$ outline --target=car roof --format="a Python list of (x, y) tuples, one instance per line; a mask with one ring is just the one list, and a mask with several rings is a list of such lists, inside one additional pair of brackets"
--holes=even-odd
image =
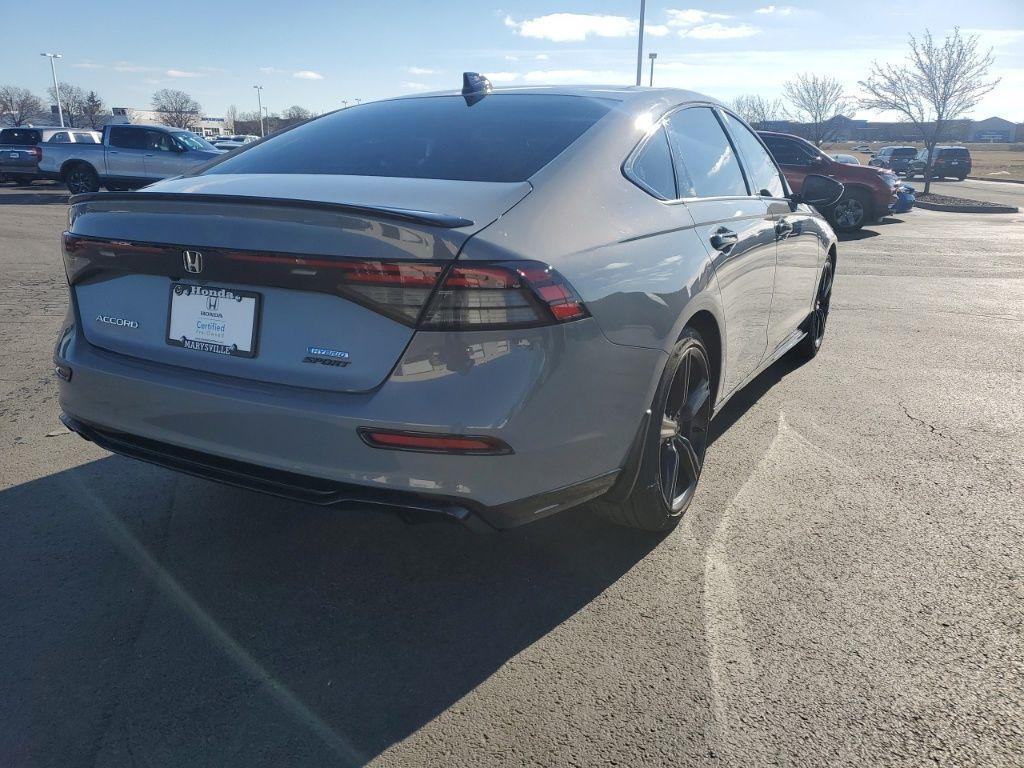
[[(694, 91), (672, 88), (656, 88), (637, 86), (609, 85), (586, 85), (510, 86), (493, 88), (490, 94), (499, 95), (515, 94), (530, 95), (557, 95), (612, 99), (622, 102), (627, 107), (641, 111), (667, 103), (678, 104), (690, 102), (695, 103), (710, 103), (720, 106), (727, 106), (716, 99)], [(391, 100), (428, 98), (442, 96), (463, 96), (462, 90), (449, 90), (399, 96)]]

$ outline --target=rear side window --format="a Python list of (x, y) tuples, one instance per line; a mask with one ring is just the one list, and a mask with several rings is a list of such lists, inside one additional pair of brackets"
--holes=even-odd
[(71, 143), (71, 139), (68, 132), (63, 131), (61, 132), (57, 132), (52, 135), (48, 141), (48, 143)]
[(146, 131), (142, 129), (129, 127), (113, 127), (109, 129), (109, 142), (111, 146), (127, 149), (146, 149), (145, 138)]
[(81, 133), (77, 132), (73, 134), (77, 143), (84, 143), (93, 144), (97, 143), (95, 136), (89, 133)]
[(470, 105), (460, 96), (410, 98), (371, 103), (345, 109), (310, 121), (217, 164), (205, 174), (333, 174), (503, 182), (522, 182), (537, 172), (604, 116), (616, 102), (604, 99), (558, 95), (491, 94)]
[(814, 157), (811, 151), (795, 139), (780, 136), (762, 135), (764, 141), (777, 163), (781, 165), (804, 166), (810, 165)]
[(679, 197), (747, 196), (748, 192), (739, 164), (731, 145), (716, 117), (710, 109), (701, 107), (685, 109), (672, 115), (668, 121), (668, 135), (673, 151)]
[(665, 200), (670, 200), (677, 197), (672, 160), (664, 129), (660, 128), (647, 141), (630, 165), (628, 174), (648, 191)]
[(774, 161), (751, 130), (734, 117), (725, 112), (721, 112), (724, 121), (743, 159), (751, 186), (756, 194), (777, 198), (784, 197), (784, 190), (779, 171)]
[(13, 128), (0, 131), (0, 143), (21, 146), (28, 146), (35, 145), (41, 142), (41, 133), (39, 130), (29, 129)]

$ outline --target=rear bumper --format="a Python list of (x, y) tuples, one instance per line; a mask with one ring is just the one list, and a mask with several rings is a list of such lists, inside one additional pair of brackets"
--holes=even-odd
[[(333, 506), (362, 505), (441, 515), (469, 524), (479, 520), (494, 528), (511, 528), (594, 498), (609, 489), (625, 460), (665, 359), (660, 351), (615, 345), (607, 341), (592, 320), (551, 328), (465, 334), (417, 334), (391, 376), (373, 393), (344, 394), (257, 383), (138, 360), (92, 347), (69, 324), (58, 341), (54, 362), (71, 370), (70, 380), (60, 382), (60, 402), (68, 427), (109, 450), (206, 478), (308, 502)], [(367, 446), (356, 433), (360, 426), (494, 436), (513, 446), (512, 455), (492, 456), (449, 455), (387, 450)]]

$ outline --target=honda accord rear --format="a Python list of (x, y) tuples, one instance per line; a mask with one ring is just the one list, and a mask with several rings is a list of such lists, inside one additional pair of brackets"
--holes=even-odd
[(139, 192), (74, 197), (62, 248), (72, 302), (54, 353), (66, 425), (111, 450), (205, 477), (322, 504), (366, 504), (435, 513), (498, 528), (517, 525), (601, 494), (611, 486), (635, 435), (651, 379), (629, 372), (654, 369), (660, 351), (611, 343), (570, 283), (552, 266), (515, 247), (475, 247), (473, 237), (532, 193), (531, 178), (616, 108), (615, 99), (535, 93), (489, 97), (478, 104), (460, 95), (393, 100), (341, 110), (238, 153), (192, 176), (163, 181)]

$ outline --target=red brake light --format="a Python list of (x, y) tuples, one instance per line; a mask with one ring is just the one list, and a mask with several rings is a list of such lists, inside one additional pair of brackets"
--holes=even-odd
[(443, 284), (433, 298), (419, 326), (425, 329), (442, 330), (527, 327), (561, 323), (588, 317), (589, 313), (575, 290), (557, 271), (540, 262), (524, 261), (493, 263), (458, 263), (450, 269)]
[(358, 431), (363, 441), (372, 447), (425, 452), (462, 454), (469, 455), (500, 455), (512, 453), (512, 449), (501, 440), (485, 436), (472, 436), (374, 429), (362, 427)]
[(34, 156), (37, 162), (42, 160), (43, 153), (41, 147), (34, 146), (29, 148), (29, 152)]

